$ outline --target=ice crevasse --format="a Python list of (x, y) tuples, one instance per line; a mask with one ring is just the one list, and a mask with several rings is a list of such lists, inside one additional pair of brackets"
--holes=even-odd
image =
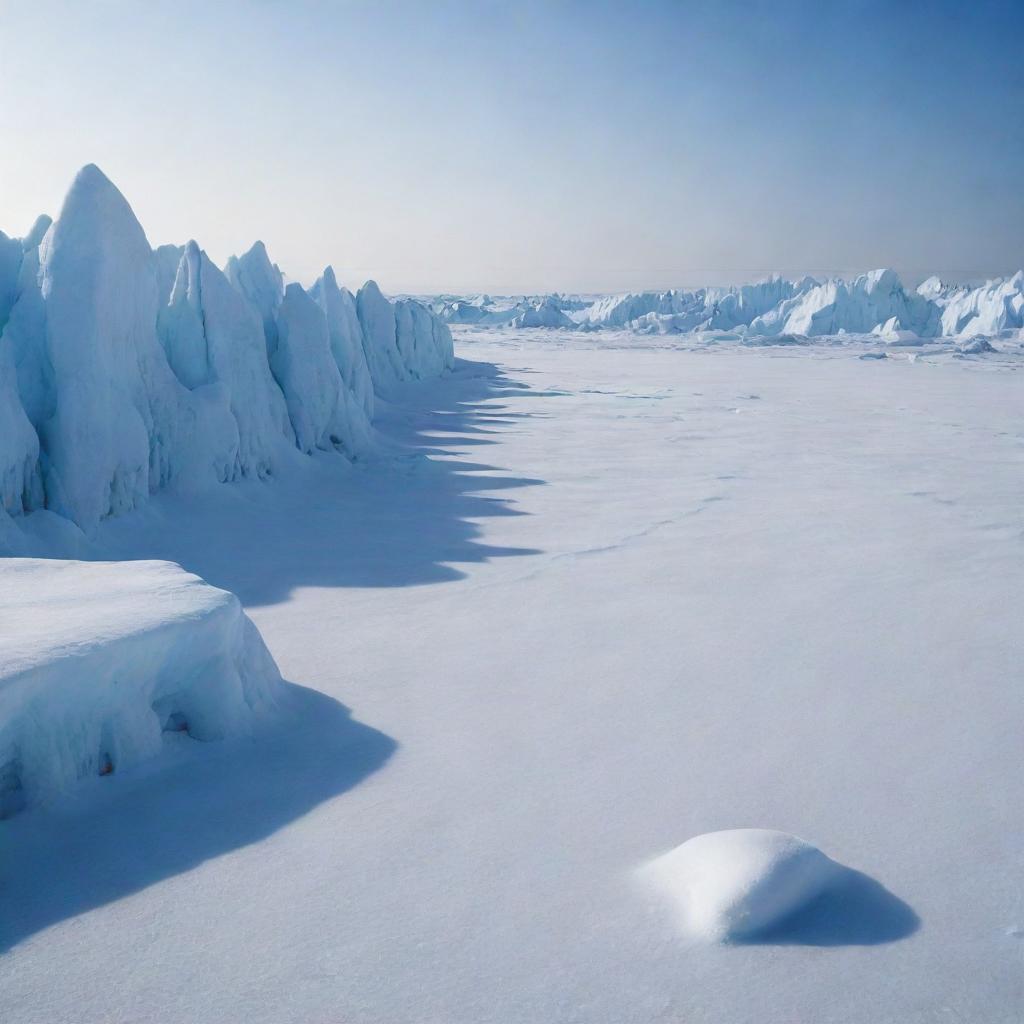
[(372, 420), (375, 395), (388, 395), (402, 382), (439, 376), (453, 366), (452, 338), (447, 326), (425, 307), (406, 299), (392, 304), (371, 281), (355, 296), (339, 285), (329, 267), (310, 290), (286, 281), (261, 242), (220, 270), (195, 242), (153, 250), (127, 201), (97, 167), (89, 164), (77, 174), (56, 221), (41, 218), (23, 240), (0, 235), (0, 547), (11, 518), (47, 509), (89, 531), (103, 518), (136, 508), (155, 491), (268, 475), (289, 460), (319, 449), (358, 459), (374, 451)]

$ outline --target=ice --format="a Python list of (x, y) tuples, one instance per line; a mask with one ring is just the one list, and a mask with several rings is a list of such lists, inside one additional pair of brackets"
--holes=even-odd
[(373, 383), (364, 350), (362, 332), (357, 314), (355, 298), (349, 290), (338, 285), (333, 269), (328, 266), (309, 291), (326, 316), (332, 354), (346, 386), (369, 420), (373, 418), (374, 410)]
[(104, 516), (126, 511), (145, 501), (151, 491), (176, 483), (196, 484), (228, 478), (237, 451), (237, 431), (223, 392), (211, 389), (188, 390), (173, 376), (157, 337), (157, 279), (152, 251), (126, 200), (95, 166), (80, 171), (65, 201), (59, 219), (47, 233), (40, 248), (37, 280), (25, 282), (2, 341), (13, 348), (21, 397), (40, 439), (46, 506), (84, 527), (92, 527)]
[(556, 299), (548, 296), (517, 315), (511, 322), (511, 326), (522, 328), (544, 327), (551, 328), (571, 328), (576, 326), (575, 322), (562, 311)]
[(409, 378), (398, 349), (395, 308), (382, 294), (376, 282), (371, 280), (365, 283), (356, 296), (357, 312), (364, 339), (364, 349), (375, 390), (379, 393), (386, 394), (398, 383)]
[(23, 240), (0, 234), (0, 428), (0, 550), (21, 552), (35, 528), (29, 519), (41, 510), (60, 515), (90, 534), (104, 518), (134, 510), (164, 489), (199, 493), (211, 485), (248, 477), (265, 478), (303, 452), (329, 448), (353, 459), (377, 452), (372, 422), (374, 385), (384, 392), (400, 382), (429, 379), (449, 372), (455, 362), (450, 331), (436, 315), (414, 299), (389, 302), (371, 282), (358, 303), (328, 268), (308, 293), (295, 283), (285, 292), (283, 275), (259, 241), (220, 272), (195, 241), (152, 249), (128, 202), (98, 168), (90, 164), (78, 173), (56, 222), (41, 216)]
[[(809, 277), (791, 282), (778, 277), (737, 287), (633, 293), (601, 297), (579, 310), (573, 310), (573, 322), (586, 329), (628, 329), (647, 334), (697, 334), (735, 330), (750, 338), (781, 337), (807, 338), (875, 335), (903, 343), (913, 343), (914, 339), (982, 334), (989, 336), (1024, 328), (1024, 272), (974, 288), (943, 283), (937, 276), (926, 279), (914, 292), (908, 292), (893, 269), (878, 269), (848, 281), (836, 278), (821, 282)], [(521, 303), (507, 316), (500, 316), (493, 307), (480, 307), (448, 298), (442, 305), (441, 316), (453, 322), (472, 323), (482, 326), (556, 327), (568, 325), (530, 312), (536, 307)], [(563, 301), (560, 310), (572, 308)]]
[(257, 241), (244, 255), (230, 257), (224, 269), (229, 280), (249, 301), (258, 312), (263, 322), (268, 357), (272, 356), (277, 347), (277, 312), (284, 295), (283, 275), (277, 265), (271, 262), (263, 241)]
[(282, 686), (279, 673), (258, 632), (233, 595), (210, 586), (171, 563), (155, 561), (116, 563), (5, 559), (0, 568), (0, 817), (46, 802), (84, 778), (121, 771), (161, 752), (164, 732), (181, 731), (200, 741), (248, 734), (258, 718), (273, 710)]
[(994, 336), (1005, 330), (1024, 328), (1024, 271), (1019, 271), (1010, 278), (991, 281), (976, 289), (965, 291), (957, 291), (946, 297), (941, 316), (942, 333), (946, 335), (979, 335)]
[(682, 927), (692, 936), (709, 942), (750, 938), (776, 925), (806, 905), (842, 876), (842, 868), (814, 846), (794, 836), (773, 830), (744, 828), (698, 835), (646, 865), (640, 874), (673, 904)]
[(168, 302), (159, 310), (158, 329), (171, 368), (186, 387), (193, 389), (215, 384), (224, 389), (239, 432), (236, 459), (230, 476), (265, 476), (286, 457), (284, 450), (296, 443), (282, 392), (273, 379), (267, 359), (264, 333), (258, 316), (193, 240), (181, 252)]
[(448, 327), (418, 301), (410, 299), (400, 299), (395, 301), (396, 338), (399, 351), (409, 376), (414, 379), (427, 379), (441, 375), (454, 366), (454, 352), (452, 338)]
[(15, 374), (9, 349), (0, 347), (0, 436), (3, 440), (0, 446), (0, 519), (5, 515), (20, 515), (42, 506), (42, 482), (39, 461), (39, 447), (38, 438), (27, 416), (14, 386)]
[(369, 421), (362, 407), (345, 385), (332, 352), (327, 319), (313, 298), (296, 282), (287, 286), (277, 317), (277, 343), (270, 360), (274, 375), (284, 393), (299, 449), (305, 452), (337, 446), (353, 455), (367, 452), (372, 446)]

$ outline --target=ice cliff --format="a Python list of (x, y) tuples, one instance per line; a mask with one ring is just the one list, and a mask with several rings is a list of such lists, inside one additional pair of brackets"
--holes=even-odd
[(23, 240), (0, 235), (0, 533), (6, 519), (46, 508), (88, 530), (102, 519), (138, 507), (153, 492), (271, 474), (283, 462), (320, 449), (358, 458), (372, 452), (374, 394), (389, 394), (402, 382), (439, 376), (453, 365), (452, 337), (446, 325), (427, 308), (411, 300), (388, 301), (372, 281), (355, 296), (339, 286), (329, 267), (309, 291), (285, 279), (260, 242), (219, 270), (195, 242), (153, 250), (126, 199), (96, 166), (90, 165), (79, 171), (56, 221), (41, 217)]

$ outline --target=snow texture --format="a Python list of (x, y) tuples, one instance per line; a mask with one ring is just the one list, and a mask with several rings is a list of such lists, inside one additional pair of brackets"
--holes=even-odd
[(806, 905), (842, 876), (843, 869), (814, 846), (792, 835), (772, 830), (746, 828), (720, 831), (697, 836), (646, 865), (640, 874), (672, 903), (686, 932), (696, 938), (711, 942), (750, 938), (779, 924)]
[[(258, 741), (199, 744), (168, 733), (168, 757), (75, 787), (72, 811), (19, 814), (2, 824), (0, 1019), (50, 1024), (129, 1020), (141, 1024), (472, 1021), (679, 1024), (1004, 1022), (1020, 1017), (1023, 839), (1020, 808), (1024, 449), (1020, 441), (1021, 354), (1003, 338), (996, 353), (959, 357), (953, 345), (814, 344), (715, 344), (687, 335), (471, 327), (456, 328), (456, 371), (379, 405), (376, 431), (417, 458), (341, 473), (342, 458), (295, 456), (302, 470), (191, 495), (156, 493), (142, 514), (105, 519), (91, 539), (100, 558), (168, 558), (240, 597), (301, 704), (288, 729), (276, 715)], [(811, 840), (857, 870), (768, 933), (725, 945), (682, 937), (667, 901), (635, 886), (635, 869), (688, 838), (741, 824), (762, 823)]]
[(0, 567), (0, 818), (49, 800), (81, 779), (121, 770), (161, 752), (164, 732), (186, 732), (199, 741), (248, 734), (255, 720), (273, 709), (282, 684), (276, 665), (237, 598), (166, 562), (103, 563), (7, 558)]
[(244, 477), (267, 477), (303, 453), (325, 448), (359, 459), (374, 454), (373, 390), (448, 373), (454, 363), (450, 330), (429, 309), (410, 299), (391, 304), (374, 285), (368, 285), (361, 305), (326, 271), (309, 292), (289, 284), (260, 241), (220, 271), (195, 242), (153, 250), (126, 200), (98, 168), (90, 164), (78, 173), (56, 222), (41, 216), (24, 239), (0, 237), (0, 550), (21, 550), (16, 534), (41, 509), (58, 514), (89, 533), (105, 518), (135, 509), (163, 489), (195, 491)]

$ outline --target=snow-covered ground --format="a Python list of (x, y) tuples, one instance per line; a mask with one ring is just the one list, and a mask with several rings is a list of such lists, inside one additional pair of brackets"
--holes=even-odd
[[(1018, 350), (962, 356), (949, 346), (858, 359), (881, 345), (753, 347), (729, 343), (673, 348), (670, 338), (456, 328), (457, 370), (444, 380), (398, 386), (378, 407), (377, 428), (413, 449), (407, 459), (360, 466), (321, 452), (271, 481), (248, 479), (213, 489), (199, 501), (167, 492), (98, 528), (94, 557), (170, 559), (239, 596), (292, 689), (291, 717), (265, 736), (206, 744), (97, 780), (68, 800), (0, 822), (0, 1019), (15, 1022), (596, 1022), (1011, 1022), (1024, 1008), (1024, 834), (1020, 598), (1024, 585), (1024, 363)], [(678, 910), (637, 879), (642, 867), (699, 834), (743, 826), (796, 834), (857, 875), (759, 942), (710, 944), (678, 930)]]

